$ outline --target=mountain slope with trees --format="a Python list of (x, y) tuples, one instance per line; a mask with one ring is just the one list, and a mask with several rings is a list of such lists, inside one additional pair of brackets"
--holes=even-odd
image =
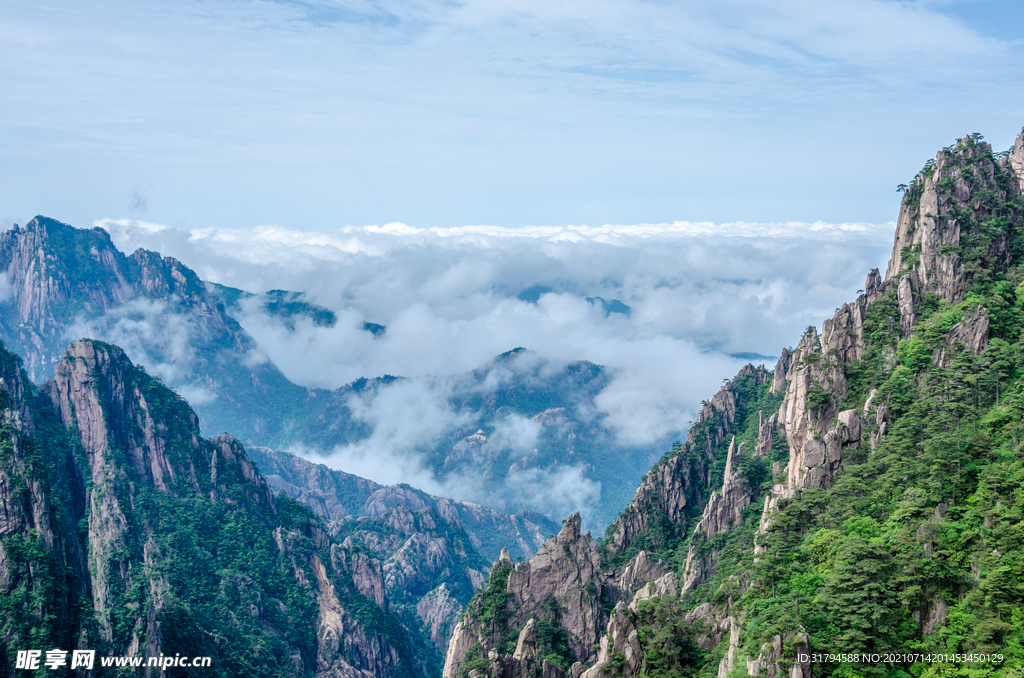
[[(563, 618), (577, 592), (540, 604), (513, 585), (519, 573), (539, 567), (540, 552), (530, 563), (495, 565), (491, 579), (471, 603), (449, 647), (444, 676), (719, 676), (914, 676), (1018, 676), (1024, 667), (1024, 431), (1024, 131), (1009, 152), (996, 154), (975, 134), (942, 150), (914, 179), (903, 196), (891, 260), (884, 280), (872, 270), (857, 301), (843, 306), (820, 329), (808, 328), (795, 349), (784, 351), (770, 379), (754, 379), (742, 373), (708, 403), (684, 445), (676, 445), (645, 478), (634, 499), (594, 549), (602, 558), (587, 595), (604, 610), (599, 647), (536, 641), (538, 626), (548, 625), (547, 638), (572, 638), (578, 628)], [(603, 589), (640, 569), (652, 570), (642, 585)], [(558, 557), (563, 568), (578, 560), (573, 543)], [(857, 655), (858, 662), (834, 660), (839, 654)]]
[(17, 650), (92, 649), (99, 655), (154, 657), (162, 653), (212, 657), (211, 667), (167, 669), (169, 675), (266, 676), (432, 676), (440, 669), (440, 656), (418, 619), (389, 602), (379, 561), (361, 545), (332, 538), (320, 520), (301, 503), (275, 494), (237, 441), (228, 436), (202, 439), (195, 414), (185, 401), (129, 361), (121, 349), (87, 339), (73, 344), (50, 380), (37, 390), (15, 356), (0, 347), (0, 626), (0, 675), (14, 676)]

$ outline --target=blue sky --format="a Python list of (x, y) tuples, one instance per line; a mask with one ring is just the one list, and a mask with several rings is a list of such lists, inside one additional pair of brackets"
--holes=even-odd
[(0, 219), (23, 221), (40, 212), (84, 227), (101, 218), (139, 218), (174, 226), (242, 228), (271, 223), (298, 230), (401, 221), (418, 227), (635, 224), (676, 221), (891, 221), (897, 212), (896, 184), (907, 181), (937, 149), (970, 132), (981, 132), (1001, 151), (1024, 126), (1024, 2), (728, 0), (677, 2), (606, 0), (329, 1), (31, 2), (8, 0), (0, 8)]

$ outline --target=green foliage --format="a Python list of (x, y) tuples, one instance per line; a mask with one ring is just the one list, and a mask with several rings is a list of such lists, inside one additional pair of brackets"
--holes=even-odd
[[(972, 139), (965, 148), (951, 149), (942, 174), (957, 173), (971, 183), (976, 199), (970, 204), (956, 202), (955, 181), (940, 180), (939, 192), (954, 207), (938, 228), (947, 229), (954, 217), (962, 234), (960, 245), (941, 254), (960, 257), (969, 282), (961, 302), (951, 303), (932, 293), (917, 294), (911, 336), (903, 336), (894, 285), (866, 309), (863, 325), (865, 344), (859, 360), (843, 366), (849, 391), (841, 403), (831, 404), (826, 393), (810, 392), (809, 406), (817, 412), (863, 407), (870, 391), (877, 388), (872, 404), (888, 411), (886, 436), (872, 454), (844, 449), (844, 468), (829, 489), (805, 490), (780, 503), (767, 537), (758, 539), (768, 550), (752, 558), (757, 511), (747, 508), (740, 526), (708, 543), (693, 544), (696, 556), (714, 553), (717, 572), (711, 581), (686, 594), (685, 603), (733, 601), (732, 613), (743, 617), (742, 652), (751, 657), (780, 636), (784, 663), (793, 659), (799, 646), (818, 652), (1002, 652), (1004, 664), (961, 664), (815, 665), (816, 676), (1016, 676), (1024, 672), (1024, 503), (1024, 268), (1008, 267), (997, 251), (1006, 242), (1012, 263), (1024, 260), (1024, 220), (1018, 198), (1012, 198), (1000, 169), (986, 170), (987, 147)], [(980, 356), (950, 341), (957, 324), (977, 323), (987, 314), (991, 336)], [(919, 207), (921, 184), (915, 181), (903, 200), (912, 209)], [(903, 254), (907, 266), (920, 262), (920, 252), (909, 247)], [(865, 437), (878, 431), (872, 416), (867, 419)], [(752, 584), (745, 590), (735, 582), (745, 576)], [(934, 176), (933, 164), (923, 171)]]
[(705, 662), (705, 654), (696, 643), (697, 630), (684, 620), (686, 610), (679, 598), (674, 596), (665, 596), (643, 600), (638, 604), (635, 622), (637, 626), (638, 638), (643, 654), (640, 667), (640, 675), (656, 678), (679, 678), (689, 676), (696, 676)]
[(542, 611), (546, 616), (536, 619), (536, 635), (540, 657), (547, 660), (553, 665), (565, 672), (577, 659), (569, 649), (567, 632), (560, 622), (561, 611), (553, 595), (549, 593), (547, 598), (542, 606)]
[(738, 456), (735, 461), (739, 474), (747, 483), (752, 488), (763, 491), (769, 489), (772, 481), (771, 474), (771, 469), (768, 461), (749, 453), (745, 453)]
[(831, 403), (831, 393), (819, 384), (812, 384), (807, 392), (807, 405), (809, 409), (820, 412)]
[[(119, 349), (97, 342), (96, 350), (107, 353), (107, 367), (92, 383), (107, 425), (102, 481), (93, 483), (92, 464), (76, 434), (50, 414), (46, 398), (36, 398), (24, 373), (19, 379), (28, 391), (19, 403), (10, 390), (21, 363), (0, 349), (0, 402), (29, 411), (33, 436), (25, 435), (7, 411), (0, 423), (0, 464), (24, 504), (48, 512), (32, 516), (40, 526), (3, 537), (6, 585), (0, 596), (0, 661), (10, 661), (8, 647), (73, 648), (84, 642), (102, 654), (124, 654), (133, 643), (146, 642), (147, 618), (160, 623), (163, 647), (191, 656), (213, 656), (212, 667), (174, 670), (176, 675), (231, 676), (312, 675), (318, 656), (315, 619), (319, 616), (317, 594), (322, 581), (335, 592), (345, 629), (361, 629), (375, 647), (392, 648), (397, 656), (396, 677), (440, 673), (441, 656), (413, 619), (383, 609), (357, 591), (345, 568), (336, 568), (324, 527), (306, 506), (285, 497), (272, 501), (239, 445), (226, 441), (207, 442), (197, 436), (196, 418), (186, 402), (125, 360)], [(137, 461), (142, 454), (155, 455), (142, 423), (158, 436), (165, 467), (163, 487), (152, 478), (151, 464)], [(102, 595), (106, 604), (95, 615), (88, 597), (91, 577), (94, 595)], [(97, 520), (90, 513), (98, 506), (105, 514)], [(109, 629), (109, 640), (99, 631)]]
[(932, 350), (924, 341), (917, 336), (913, 336), (910, 340), (901, 340), (897, 347), (896, 355), (900, 364), (915, 373), (926, 367), (931, 361)]
[[(723, 480), (728, 448), (733, 433), (738, 444), (743, 443), (747, 453), (736, 458), (737, 470), (751, 486), (756, 497), (770, 485), (770, 463), (788, 458), (788, 448), (782, 434), (775, 435), (768, 457), (762, 461), (752, 456), (758, 439), (760, 422), (778, 410), (785, 393), (770, 393), (770, 379), (761, 383), (750, 373), (733, 379), (729, 386), (734, 394), (736, 412), (733, 424), (727, 425), (721, 412), (692, 427), (686, 444), (676, 442), (650, 472), (673, 463), (677, 473), (699, 478), (710, 451), (714, 459), (714, 467), (711, 476), (711, 487), (720, 487)], [(612, 568), (627, 562), (641, 550), (646, 551), (651, 559), (675, 563), (685, 561), (688, 545), (689, 531), (701, 515), (707, 496), (696, 494), (688, 498), (685, 521), (672, 521), (664, 510), (653, 504), (641, 507), (650, 528), (635, 537), (623, 551), (612, 554), (608, 545), (617, 528), (616, 522), (608, 526), (600, 548), (602, 567)], [(731, 429), (730, 434), (723, 437), (722, 432)]]

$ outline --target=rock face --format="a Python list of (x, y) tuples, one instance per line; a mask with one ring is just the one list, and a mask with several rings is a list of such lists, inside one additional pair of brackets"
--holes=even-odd
[(403, 506), (414, 513), (434, 508), (442, 519), (466, 531), (474, 548), (489, 560), (496, 559), (504, 545), (512, 546), (524, 557), (530, 557), (559, 526), (544, 516), (526, 511), (511, 515), (473, 503), (434, 496), (407, 486), (387, 486), (285, 453), (262, 447), (249, 446), (247, 450), (272, 487), (308, 505), (325, 523), (333, 534), (340, 534), (346, 521), (365, 517), (378, 519), (396, 506)]
[(684, 571), (683, 592), (690, 591), (711, 577), (717, 556), (715, 549), (711, 548), (704, 555), (700, 554), (702, 547), (712, 541), (717, 533), (725, 533), (742, 523), (742, 511), (749, 505), (756, 490), (750, 487), (746, 480), (741, 478), (734, 466), (736, 454), (743, 454), (743, 443), (738, 450), (734, 436), (728, 449), (725, 473), (721, 489), (712, 494), (704, 509), (701, 519), (693, 530)]
[[(623, 675), (638, 675), (647, 670), (643, 646), (635, 629), (652, 622), (640, 612), (641, 601), (667, 597), (679, 601), (680, 582), (664, 563), (652, 561), (638, 543), (662, 549), (678, 542), (692, 527), (709, 537), (737, 526), (743, 508), (750, 503), (750, 490), (738, 472), (737, 459), (744, 451), (734, 440), (738, 417), (748, 409), (746, 389), (767, 389), (773, 375), (763, 368), (746, 367), (705, 405), (685, 444), (677, 447), (645, 477), (631, 503), (608, 529), (601, 553), (589, 534), (581, 535), (579, 515), (568, 518), (561, 531), (528, 561), (514, 565), (505, 554), (495, 563), (485, 590), (470, 604), (454, 632), (445, 663), (444, 676), (472, 675), (470, 666), (493, 675), (533, 676), (532, 670), (554, 676), (582, 675), (587, 664), (593, 665), (586, 675), (599, 676), (611, 661)], [(551, 655), (551, 648), (535, 648), (534, 636), (539, 625), (553, 626), (566, 636), (566, 648), (561, 667), (548, 663), (546, 670), (538, 658)], [(707, 622), (704, 618), (691, 617), (686, 624), (693, 627), (693, 643), (721, 642), (720, 621)], [(778, 429), (775, 414), (762, 420), (754, 454), (768, 455)], [(712, 487), (720, 446), (733, 441), (727, 453), (718, 492)], [(712, 571), (712, 558), (694, 558), (687, 571), (695, 570), (698, 561), (707, 564), (693, 579), (691, 587)], [(622, 664), (618, 659), (623, 653), (632, 658)], [(490, 610), (500, 600), (500, 611)]]
[[(858, 373), (866, 365), (884, 379), (898, 369), (909, 375), (922, 360), (947, 369), (961, 352), (982, 353), (987, 347), (996, 312), (962, 302), (975, 277), (992, 270), (1019, 285), (1019, 269), (1006, 273), (1012, 257), (1008, 234), (1020, 227), (1019, 198), (1024, 188), (1024, 131), (1006, 158), (995, 160), (988, 147), (969, 137), (940, 153), (915, 180), (903, 199), (892, 257), (885, 279), (872, 269), (857, 300), (843, 306), (817, 330), (810, 327), (794, 349), (784, 349), (772, 374), (749, 366), (705, 404), (685, 444), (675, 446), (644, 478), (632, 502), (609, 528), (599, 551), (603, 568), (588, 566), (589, 544), (563, 532), (528, 563), (514, 565), (506, 557), (498, 561), (484, 591), (470, 603), (455, 632), (445, 663), (444, 677), (555, 675), (632, 677), (651, 674), (650, 661), (659, 661), (659, 675), (674, 675), (664, 664), (673, 655), (651, 644), (665, 629), (677, 649), (691, 643), (704, 653), (719, 652), (718, 678), (745, 668), (747, 675), (806, 677), (814, 667), (794, 658), (793, 648), (809, 647), (811, 638), (800, 623), (800, 606), (766, 635), (763, 615), (757, 628), (744, 628), (749, 612), (733, 605), (754, 584), (767, 591), (768, 583), (751, 581), (758, 569), (735, 569), (735, 549), (752, 551), (753, 563), (773, 557), (772, 529), (785, 502), (808, 497), (817, 502), (829, 488), (847, 465), (867, 459), (885, 439), (892, 415), (886, 391), (868, 387)], [(585, 639), (594, 635), (592, 619), (605, 620), (596, 657), (578, 642), (557, 666), (540, 666), (537, 657), (550, 656), (540, 641), (553, 622), (571, 638)], [(926, 599), (912, 613), (925, 634), (933, 633), (949, 612), (946, 599)], [(950, 508), (941, 503), (915, 533), (929, 559), (939, 532), (934, 526)], [(733, 574), (720, 574), (718, 544), (731, 544)], [(576, 599), (553, 583), (562, 580), (591, 592)], [(763, 410), (750, 412), (749, 384), (756, 384)], [(571, 610), (566, 620), (548, 613), (540, 600), (549, 594), (549, 608)], [(685, 548), (685, 564), (674, 572), (667, 562), (677, 562)], [(598, 591), (604, 614), (596, 614), (594, 593)], [(740, 459), (757, 483), (736, 469)], [(771, 483), (758, 465), (771, 468)], [(762, 640), (751, 648), (750, 633)], [(756, 524), (753, 544), (747, 536)]]
[[(987, 212), (987, 206), (1005, 202), (1008, 192), (995, 180), (996, 164), (988, 159), (992, 150), (987, 144), (975, 142), (968, 136), (957, 141), (956, 147), (938, 152), (933, 166), (919, 175), (911, 185), (902, 203), (892, 254), (886, 274), (886, 282), (899, 280), (906, 276), (914, 296), (930, 291), (951, 302), (962, 301), (968, 275), (959, 250), (963, 233), (957, 207), (967, 205), (981, 218), (994, 215)], [(1004, 267), (1009, 257), (1006, 238), (996, 238), (985, 255)], [(951, 184), (951, 190), (943, 190), (943, 184)]]
[[(568, 634), (569, 647), (575, 656), (585, 658), (591, 654), (591, 646), (598, 641), (604, 622), (600, 601), (600, 563), (596, 543), (588, 534), (580, 535), (580, 514), (570, 516), (556, 537), (545, 544), (530, 560), (515, 568), (508, 578), (508, 591), (527, 609), (540, 609), (550, 597), (559, 602), (559, 621)], [(588, 587), (595, 589), (593, 593), (587, 591)]]
[(1009, 155), (1006, 160), (1006, 164), (1016, 179), (1016, 187), (1018, 192), (1024, 193), (1024, 129), (1022, 133), (1017, 137)]
[[(507, 515), (475, 504), (444, 499), (405, 486), (385, 486), (266, 448), (258, 448), (252, 455), (262, 469), (278, 472), (268, 476), (270, 486), (303, 502), (323, 518), (330, 533), (352, 547), (354, 537), (370, 555), (361, 555), (383, 572), (382, 590), (392, 604), (409, 610), (418, 617), (426, 633), (441, 653), (445, 650), (459, 616), (475, 590), (484, 582), (488, 568), (477, 550), (499, 541), (518, 544), (526, 557), (534, 553), (533, 544), (543, 544), (542, 531), (555, 531), (552, 522), (541, 516)], [(356, 585), (362, 593), (359, 577), (354, 577)]]
[(556, 526), (544, 517), (525, 514), (510, 516), (475, 504), (436, 497), (407, 486), (386, 486), (267, 448), (251, 450), (255, 463), (267, 473), (270, 486), (308, 505), (325, 523), (328, 533), (342, 541), (341, 562), (352, 575), (356, 589), (382, 606), (385, 599), (394, 610), (417, 616), (425, 634), (440, 652), (444, 652), (460, 614), (488, 573), (487, 562), (477, 550), (497, 542), (517, 544), (525, 556), (529, 557), (544, 540), (541, 532), (556, 532)]
[(953, 327), (936, 350), (933, 356), (933, 363), (938, 367), (947, 368), (951, 365), (952, 359), (956, 354), (966, 350), (979, 354), (985, 349), (988, 344), (990, 325), (988, 313), (983, 307), (979, 306), (969, 315), (963, 319)]
[[(671, 454), (648, 473), (637, 490), (633, 500), (609, 529), (603, 546), (612, 555), (623, 553), (642, 535), (649, 536), (657, 547), (685, 535), (690, 528), (689, 521), (701, 508), (712, 491), (712, 469), (715, 462), (714, 449), (736, 431), (737, 395), (735, 384), (742, 379), (750, 379), (756, 385), (766, 384), (773, 375), (762, 367), (747, 365), (709, 401), (704, 403), (696, 425), (689, 433), (685, 444), (673, 450)], [(666, 522), (657, 517), (663, 513), (667, 518)], [(668, 534), (663, 532), (670, 525)]]
[[(199, 436), (196, 416), (184, 401), (128, 361), (122, 350), (100, 342), (80, 341), (73, 344), (37, 397), (16, 356), (0, 349), (0, 398), (3, 402), (0, 469), (0, 600), (9, 612), (0, 642), (0, 674), (13, 675), (14, 649), (30, 647), (96, 649), (98, 654), (153, 656), (186, 648), (195, 655), (210, 655), (230, 672), (254, 673), (259, 666), (277, 666), (286, 675), (349, 676), (429, 675), (438, 669), (416, 645), (422, 642), (393, 617), (381, 564), (352, 545), (335, 542), (313, 514), (292, 502), (284, 508), (238, 442), (227, 435), (207, 440)], [(376, 621), (367, 626), (367, 605), (376, 610)], [(21, 604), (30, 596), (40, 604)]]
[[(565, 675), (549, 661), (546, 670), (539, 658), (550, 654), (553, 648), (536, 646), (535, 629), (539, 622), (560, 629), (565, 639), (564, 658), (568, 664), (593, 659), (595, 646), (605, 628), (607, 616), (602, 607), (602, 597), (609, 595), (607, 576), (601, 572), (597, 545), (589, 533), (580, 535), (580, 514), (569, 517), (556, 537), (550, 540), (528, 561), (514, 565), (505, 551), (494, 564), (486, 590), (476, 598), (456, 627), (449, 645), (443, 676), (456, 677), (475, 658), (473, 652), (482, 648), (494, 671), (501, 675), (532, 676), (535, 667), (549, 675)], [(498, 606), (490, 616), (483, 611)], [(506, 645), (509, 652), (497, 649)]]
[(87, 337), (129, 342), (125, 347), (130, 354), (203, 408), (203, 428), (221, 431), (230, 429), (246, 439), (267, 435), (278, 424), (275, 407), (307, 397), (305, 389), (290, 383), (271, 363), (254, 359), (259, 353), (257, 345), (229, 314), (193, 271), (175, 259), (140, 249), (128, 257), (116, 249), (104, 229), (82, 230), (41, 216), (0, 235), (0, 269), (11, 289), (10, 298), (0, 302), (0, 336), (8, 347), (24, 357), (29, 377), (37, 383), (48, 377), (63, 358), (69, 340)]

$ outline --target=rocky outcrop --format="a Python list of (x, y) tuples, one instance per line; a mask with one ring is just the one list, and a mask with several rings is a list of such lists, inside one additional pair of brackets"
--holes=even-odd
[(488, 590), (494, 595), (493, 585), (501, 589), (501, 608), (492, 619), (481, 615), (481, 606), (496, 604), (486, 596), (476, 598), (456, 627), (449, 646), (444, 669), (445, 678), (457, 676), (468, 659), (472, 648), (479, 645), (494, 665), (494, 670), (501, 675), (520, 675), (533, 650), (522, 649), (518, 659), (511, 653), (505, 656), (495, 649), (502, 639), (514, 634), (521, 638), (523, 648), (530, 647), (528, 625), (531, 619), (543, 619), (564, 629), (569, 652), (579, 661), (586, 662), (595, 657), (593, 649), (605, 629), (607, 617), (600, 602), (610, 584), (601, 571), (597, 545), (589, 533), (580, 534), (581, 519), (578, 513), (568, 518), (559, 533), (545, 544), (531, 559), (514, 565), (505, 550), (492, 567), (491, 578), (497, 581), (488, 584)]
[[(991, 160), (991, 147), (968, 136), (958, 139), (954, 147), (942, 150), (937, 155), (934, 163), (919, 174), (911, 185), (902, 203), (893, 248), (886, 275), (886, 282), (900, 280), (901, 312), (906, 327), (913, 323), (913, 311), (901, 303), (911, 294), (915, 298), (926, 292), (932, 292), (952, 303), (962, 301), (968, 280), (968, 271), (963, 264), (961, 248), (963, 228), (978, 228), (974, 225), (962, 223), (959, 210), (962, 206), (971, 210), (973, 223), (979, 223), (995, 215), (994, 209), (1008, 198), (1006, 190), (996, 178), (997, 164)], [(984, 255), (997, 267), (1005, 268), (1009, 260), (1008, 241), (1005, 236), (993, 238)], [(1019, 155), (1020, 137), (1009, 159), (1009, 168), (1016, 173), (1014, 163)]]
[(642, 550), (622, 568), (617, 571), (614, 584), (614, 589), (624, 594), (631, 594), (651, 581), (658, 579), (668, 573), (667, 567), (664, 563), (651, 561), (644, 550)]
[(1017, 138), (1006, 160), (1007, 167), (1016, 179), (1017, 188), (1018, 192), (1024, 193), (1024, 129)]
[(578, 513), (569, 517), (556, 537), (548, 542), (529, 560), (517, 566), (508, 578), (508, 591), (528, 610), (539, 610), (551, 596), (560, 606), (559, 622), (569, 635), (568, 639), (570, 650), (579, 658), (588, 658), (604, 627), (604, 617), (600, 603), (602, 580), (597, 544), (588, 531), (584, 536), (580, 534), (581, 519)]
[[(684, 537), (690, 527), (689, 520), (710, 494), (716, 449), (736, 431), (737, 402), (738, 394), (734, 384), (742, 379), (751, 379), (757, 385), (766, 384), (773, 375), (762, 367), (747, 365), (710, 400), (704, 403), (696, 424), (689, 432), (685, 443), (674, 450), (646, 475), (636, 492), (633, 500), (609, 529), (602, 547), (612, 556), (622, 553), (642, 535), (652, 539), (656, 546), (662, 546), (668, 539)], [(672, 526), (672, 535), (660, 533), (666, 524)], [(668, 521), (660, 521), (659, 515), (665, 515)]]
[(350, 576), (357, 591), (367, 598), (374, 601), (380, 608), (387, 608), (388, 596), (383, 569), (379, 560), (374, 555), (356, 547), (350, 536), (340, 545), (332, 543), (330, 552), (332, 565), (338, 570), (346, 572)]
[[(606, 633), (602, 636), (596, 662), (582, 674), (586, 678), (601, 678), (607, 675), (615, 675), (627, 678), (649, 675), (651, 661), (656, 658), (664, 664), (674, 650), (693, 645), (705, 651), (711, 651), (721, 643), (732, 622), (732, 617), (723, 617), (720, 611), (706, 604), (682, 614), (678, 597), (679, 587), (674, 574), (670, 573), (648, 584), (636, 592), (629, 604), (619, 602), (610, 615)], [(670, 639), (670, 647), (659, 646), (653, 635), (643, 631), (670, 622), (682, 637)], [(661, 608), (643, 606), (644, 601), (657, 602)], [(690, 668), (680, 664), (677, 669)]]
[(293, 455), (279, 452), (268, 448), (249, 445), (246, 451), (263, 473), (272, 488), (302, 502), (322, 518), (329, 528), (336, 532), (338, 524), (348, 518), (361, 516), (366, 500), (383, 486), (370, 480), (330, 468), (323, 464), (317, 464)]
[(949, 368), (955, 355), (965, 350), (980, 354), (988, 344), (990, 325), (988, 311), (979, 305), (952, 328), (933, 354), (932, 363), (941, 368)]
[[(196, 416), (184, 401), (130, 362), (120, 348), (98, 342), (80, 341), (72, 345), (36, 398), (15, 357), (0, 349), (0, 399), (7, 405), (0, 433), (5, 451), (0, 459), (0, 525), (5, 538), (0, 551), (0, 593), (6, 605), (34, 591), (41, 605), (4, 607), (18, 612), (5, 622), (2, 649), (43, 642), (49, 647), (95, 649), (101, 654), (156, 656), (176, 645), (221, 658), (223, 651), (265, 665), (285, 657), (294, 672), (330, 676), (428, 675), (430, 662), (411, 651), (413, 640), (391, 611), (380, 563), (356, 546), (334, 543), (318, 518), (291, 505), (282, 512), (271, 489), (238, 442), (227, 435), (207, 440), (199, 436)], [(0, 674), (13, 675), (13, 655), (0, 651)], [(366, 625), (366, 602), (380, 611), (376, 623)], [(205, 605), (216, 611), (212, 626)]]
[(737, 449), (734, 436), (728, 450), (722, 488), (711, 495), (700, 520), (694, 528), (683, 573), (683, 592), (692, 590), (712, 576), (717, 555), (716, 551), (708, 546), (717, 533), (727, 532), (742, 523), (742, 512), (750, 503), (755, 490), (738, 474), (735, 457), (744, 453), (743, 444)]
[(70, 318), (68, 311), (99, 314), (126, 303), (131, 295), (124, 258), (113, 246), (108, 235), (101, 229), (79, 231), (59, 222), (38, 216), (24, 227), (16, 227), (0, 235), (0, 270), (4, 271), (12, 292), (4, 314), (4, 342), (24, 356), (29, 377), (35, 380), (47, 377), (55, 364), (60, 361), (67, 343), (65, 336)]
[(486, 576), (486, 562), (474, 549), (468, 536), (457, 521), (447, 521), (436, 508), (417, 503), (421, 508), (414, 512), (401, 503), (374, 517), (366, 516), (344, 523), (342, 531), (348, 534), (339, 551), (357, 589), (384, 607), (418, 616), (424, 632), (442, 653), (445, 649), (458, 617)]
[(698, 503), (703, 490), (703, 476), (707, 471), (706, 465), (701, 459), (695, 464), (681, 453), (651, 470), (641, 483), (633, 500), (610, 530), (604, 545), (612, 554), (621, 553), (641, 535), (649, 532), (656, 527), (651, 509), (656, 509), (668, 515), (672, 525), (679, 525), (682, 531), (687, 521), (687, 509), (691, 504)]

